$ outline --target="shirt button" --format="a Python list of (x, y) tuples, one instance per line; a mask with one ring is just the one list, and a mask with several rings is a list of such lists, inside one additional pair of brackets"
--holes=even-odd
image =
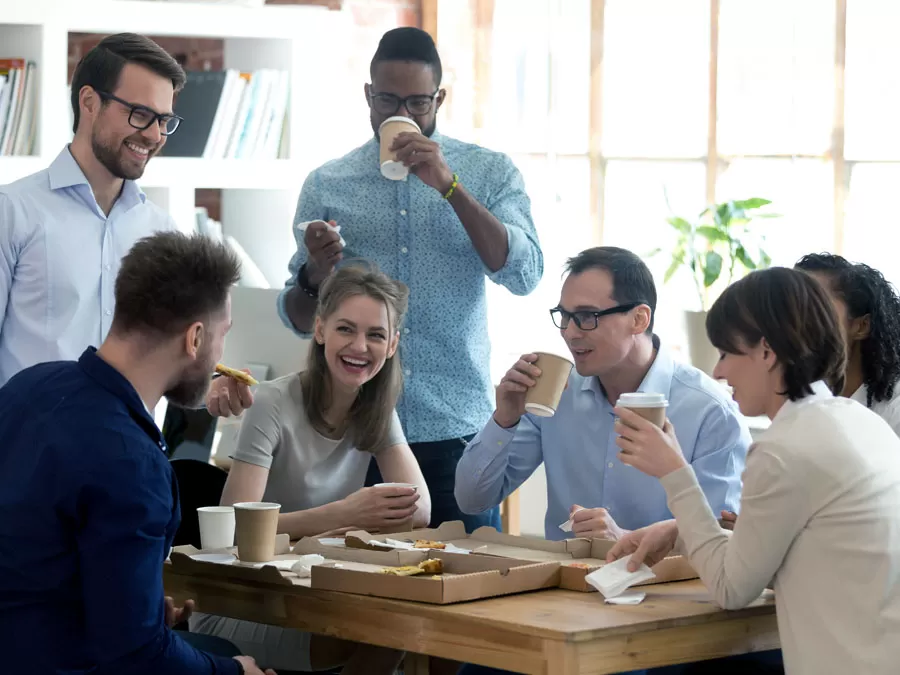
[(404, 373), (406, 376), (410, 376), (411, 375), (411, 371), (408, 369), (407, 368), (404, 372)]
[(406, 247), (402, 247), (401, 250), (401, 252), (405, 254), (408, 253), (408, 248)]
[(405, 334), (409, 334), (410, 330), (408, 327), (404, 327), (403, 332)]
[(112, 312), (111, 310), (107, 310), (103, 313), (107, 316), (111, 316)]
[(104, 266), (104, 270), (106, 271), (110, 271), (111, 269), (111, 265), (109, 264), (105, 264)]
[(612, 469), (614, 466), (612, 462), (608, 463), (608, 468)]
[(400, 215), (405, 216), (407, 215), (407, 210), (403, 209), (400, 210)]

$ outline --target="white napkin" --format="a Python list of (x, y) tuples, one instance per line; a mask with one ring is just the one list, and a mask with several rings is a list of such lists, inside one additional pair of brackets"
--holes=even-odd
[(322, 538), (318, 540), (320, 544), (327, 546), (346, 547), (346, 542), (344, 538)]
[[(573, 524), (573, 518), (570, 517), (569, 519), (560, 525), (559, 524), (559, 529), (565, 532), (571, 532)], [(572, 516), (580, 510), (585, 510), (582, 508), (577, 508), (572, 514)]]
[(642, 564), (636, 572), (628, 572), (627, 567), (631, 556), (626, 556), (614, 562), (605, 565), (599, 569), (585, 576), (586, 581), (593, 586), (606, 598), (613, 598), (623, 593), (626, 589), (635, 584), (656, 577), (655, 573), (646, 565)]
[(335, 226), (325, 221), (307, 221), (305, 222), (297, 223), (294, 227), (300, 235), (299, 239), (303, 239), (306, 230), (309, 225), (314, 222), (324, 222), (329, 229), (339, 234), (341, 247), (342, 246), (346, 247), (346, 242), (340, 233), (341, 227), (340, 225)]
[(313, 565), (318, 565), (324, 563), (325, 559), (323, 556), (316, 554), (309, 554), (301, 556), (297, 561), (291, 561), (293, 564), (290, 570), (295, 573), (301, 578), (307, 578), (311, 576), (311, 569)]
[(630, 591), (617, 596), (605, 599), (605, 604), (622, 605), (635, 605), (640, 604), (646, 597), (646, 592)]

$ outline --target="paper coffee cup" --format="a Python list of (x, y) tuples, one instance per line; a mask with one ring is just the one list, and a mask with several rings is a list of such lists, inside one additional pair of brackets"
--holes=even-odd
[(382, 487), (405, 488), (410, 488), (417, 491), (417, 485), (411, 483), (395, 482), (386, 482), (384, 483), (380, 483), (375, 485), (375, 487)]
[(235, 531), (235, 512), (232, 506), (209, 506), (197, 508), (201, 545), (202, 550), (208, 550), (232, 547), (234, 543)]
[(412, 119), (401, 116), (394, 116), (385, 120), (379, 127), (380, 149), (380, 164), (382, 176), (392, 180), (402, 180), (408, 176), (409, 170), (403, 163), (396, 160), (396, 156), (390, 149), (397, 135), (404, 132), (421, 132), (418, 124)]
[(275, 553), (275, 540), (277, 532), (277, 526), (281, 505), (276, 503), (258, 502), (243, 502), (234, 504), (235, 522), (235, 532), (238, 550), (238, 558), (245, 562), (267, 562), (273, 560)]
[(661, 428), (665, 425), (666, 413), (668, 402), (663, 394), (655, 393), (634, 392), (621, 394), (617, 402), (616, 407), (627, 408)]
[(574, 364), (566, 358), (553, 354), (537, 352), (538, 360), (533, 364), (543, 372), (536, 380), (536, 385), (527, 391), (526, 396), (525, 410), (530, 413), (542, 417), (554, 416), (562, 394), (565, 389)]

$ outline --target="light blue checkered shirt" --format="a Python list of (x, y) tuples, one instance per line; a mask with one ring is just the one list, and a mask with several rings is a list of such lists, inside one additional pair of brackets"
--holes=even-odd
[[(380, 175), (378, 144), (374, 139), (343, 157), (328, 163), (311, 173), (302, 188), (295, 217), (295, 224), (318, 219), (336, 221), (347, 243), (343, 260), (362, 257), (374, 261), (382, 271), (410, 287), (410, 307), (401, 336), (400, 351), (406, 385), (397, 410), (410, 443), (451, 439), (475, 433), (486, 423), (493, 411), (493, 389), (489, 371), (490, 349), (487, 327), (485, 278), (502, 285), (518, 296), (528, 294), (537, 286), (543, 271), (543, 259), (521, 175), (508, 156), (437, 134), (431, 138), (439, 143), (446, 160), (468, 191), (506, 227), (510, 250), (505, 266), (493, 274), (484, 265), (453, 208), (439, 193), (414, 176), (402, 181), (390, 181)], [(281, 318), (291, 328), (283, 300), (308, 256), (301, 233), (295, 228), (298, 249), (289, 264), (290, 278), (278, 301)]]

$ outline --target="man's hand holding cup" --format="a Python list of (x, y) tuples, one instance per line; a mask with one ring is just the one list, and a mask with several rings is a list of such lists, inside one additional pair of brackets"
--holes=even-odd
[(504, 376), (497, 388), (496, 397), (496, 410), (494, 414), (494, 421), (502, 428), (514, 427), (525, 412), (526, 395), (529, 390), (536, 385), (536, 380), (541, 374), (540, 369), (533, 365), (537, 360), (538, 356), (532, 353), (523, 355)]

